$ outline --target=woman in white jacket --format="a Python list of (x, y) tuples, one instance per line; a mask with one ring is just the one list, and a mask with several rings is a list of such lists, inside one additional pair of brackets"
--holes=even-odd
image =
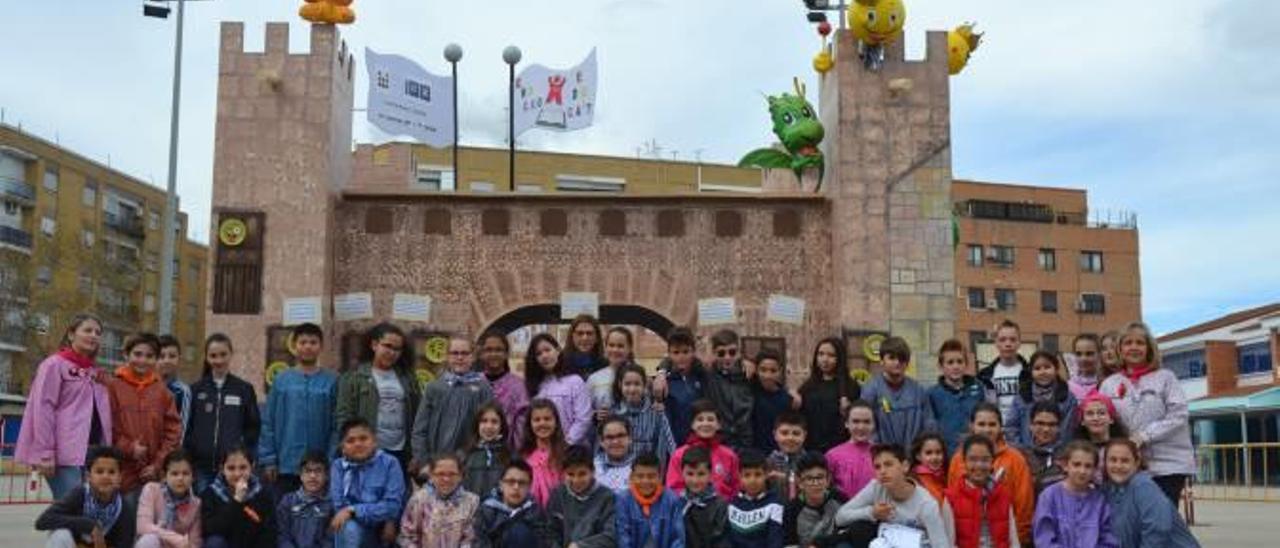
[(1113, 399), (1123, 422), (1131, 433), (1131, 438), (1140, 448), (1153, 480), (1177, 507), (1188, 477), (1195, 472), (1194, 451), (1191, 439), (1187, 398), (1173, 372), (1161, 368), (1157, 347), (1148, 327), (1140, 322), (1131, 322), (1121, 332), (1118, 347), (1123, 369), (1107, 378), (1101, 385), (1100, 391)]

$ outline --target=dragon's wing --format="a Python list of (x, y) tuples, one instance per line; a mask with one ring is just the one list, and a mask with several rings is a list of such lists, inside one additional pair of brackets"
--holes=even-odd
[(785, 152), (772, 148), (764, 148), (754, 150), (745, 155), (738, 163), (738, 167), (781, 168), (787, 168), (791, 167), (791, 156)]

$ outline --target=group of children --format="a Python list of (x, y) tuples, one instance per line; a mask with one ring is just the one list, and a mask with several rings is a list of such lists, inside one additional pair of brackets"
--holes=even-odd
[[(1149, 333), (1138, 323), (1119, 333), (1109, 358), (1096, 338), (1080, 337), (1074, 342), (1070, 375), (1057, 355), (1039, 351), (1023, 362), (1017, 325), (1006, 321), (997, 330), (997, 363), (970, 376), (966, 348), (954, 339), (939, 348), (940, 381), (928, 390), (905, 373), (912, 353), (904, 339), (890, 336), (879, 347), (880, 371), (863, 387), (849, 374), (843, 342), (826, 338), (815, 347), (808, 380), (796, 389), (787, 388), (781, 355), (767, 351), (746, 360), (734, 332), (714, 333), (706, 363), (698, 358), (693, 331), (679, 326), (667, 334), (668, 353), (654, 378), (631, 360), (632, 335), (619, 327), (606, 332), (590, 317), (575, 320), (564, 352), (554, 337), (539, 334), (529, 345), (522, 382), (509, 370), (507, 341), (499, 335), (449, 341), (448, 370), (425, 387), (401, 380), (406, 338), (382, 324), (369, 334), (369, 362), (339, 378), (312, 383), (314, 370), (290, 381), (294, 389), (267, 397), (270, 447), (187, 420), (187, 448), (217, 447), (220, 457), (201, 482), (202, 460), (183, 449), (168, 452), (136, 495), (118, 479), (130, 458), (117, 447), (94, 447), (86, 459), (87, 485), (68, 493), (39, 517), (37, 529), (51, 531), (49, 545), (148, 546), (375, 546), (644, 547), (919, 546), (944, 547), (1197, 545), (1176, 513), (1178, 479), (1185, 480), (1178, 401), (1163, 378)], [(227, 383), (205, 378), (219, 393), (194, 402), (223, 401)], [(219, 347), (206, 344), (206, 363), (218, 368), (229, 356), (211, 356)], [(309, 407), (324, 398), (335, 401), (327, 410)], [(333, 430), (306, 427), (325, 420)], [(301, 400), (295, 390), (323, 397)]]

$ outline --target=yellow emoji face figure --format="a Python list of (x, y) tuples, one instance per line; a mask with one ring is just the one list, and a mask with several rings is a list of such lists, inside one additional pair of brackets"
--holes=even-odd
[(957, 27), (948, 34), (948, 60), (950, 74), (955, 75), (962, 71), (967, 64), (971, 55), (977, 48), (982, 38), (982, 34), (973, 32), (973, 24), (969, 23)]
[(902, 0), (856, 0), (848, 9), (847, 20), (851, 31), (856, 38), (867, 45), (876, 46), (885, 44), (894, 40), (903, 27), (905, 20), (905, 10)]

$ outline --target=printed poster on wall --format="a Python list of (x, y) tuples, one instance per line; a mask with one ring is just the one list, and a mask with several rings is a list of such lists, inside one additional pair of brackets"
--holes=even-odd
[(322, 298), (318, 297), (286, 298), (283, 303), (282, 322), (283, 326), (291, 326), (303, 323), (313, 323), (318, 324), (322, 323)]
[(392, 310), (392, 318), (396, 320), (411, 321), (429, 323), (432, 303), (431, 296), (425, 295), (396, 293), (393, 297)]
[(698, 302), (698, 325), (704, 326), (736, 323), (736, 306), (734, 298), (730, 297), (728, 298), (716, 298), (700, 299)]
[(337, 321), (346, 321), (373, 318), (373, 310), (371, 294), (367, 292), (342, 294), (334, 296), (334, 319)]
[(806, 306), (805, 300), (778, 294), (773, 294), (769, 296), (767, 307), (767, 319), (768, 321), (799, 325), (803, 324)]
[(560, 297), (561, 319), (572, 319), (581, 314), (587, 314), (599, 319), (599, 297), (598, 293), (592, 292), (562, 292)]

